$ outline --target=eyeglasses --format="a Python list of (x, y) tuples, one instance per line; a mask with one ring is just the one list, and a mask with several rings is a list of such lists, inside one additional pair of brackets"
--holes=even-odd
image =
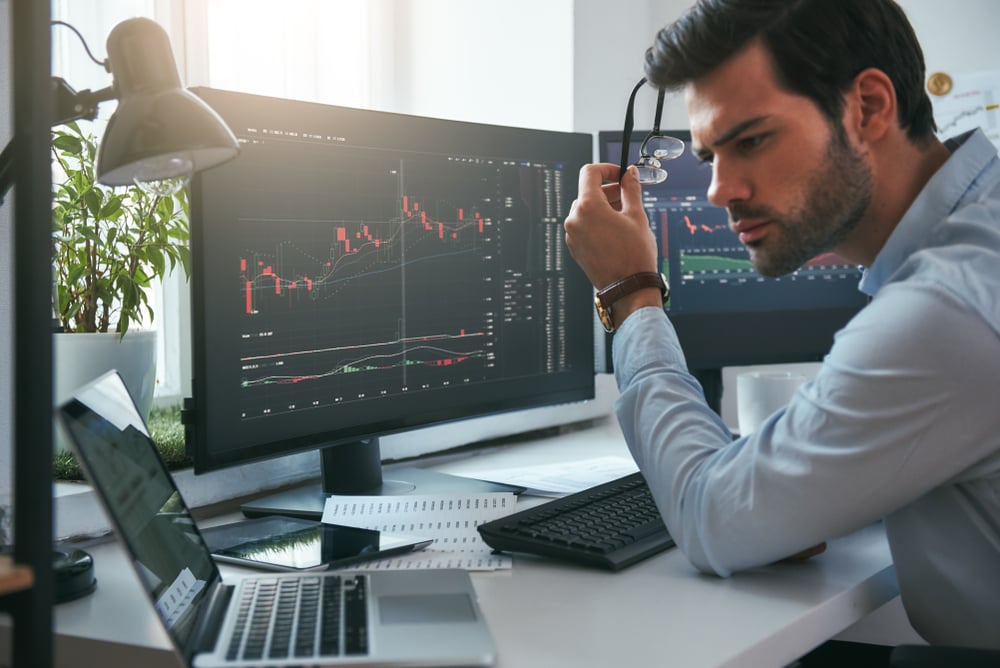
[[(635, 164), (638, 170), (638, 179), (641, 184), (657, 184), (666, 180), (668, 173), (661, 165), (661, 161), (677, 159), (684, 152), (684, 141), (671, 136), (660, 134), (660, 126), (666, 89), (659, 89), (653, 130), (647, 135), (640, 148), (640, 155)], [(635, 96), (648, 79), (642, 78), (631, 92), (626, 113), (621, 154), (619, 180), (623, 177), (629, 165), (629, 150), (633, 124)]]

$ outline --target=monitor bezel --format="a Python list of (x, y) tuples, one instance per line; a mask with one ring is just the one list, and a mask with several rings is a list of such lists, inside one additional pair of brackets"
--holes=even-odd
[[(185, 427), (189, 453), (194, 461), (195, 472), (200, 473), (331, 446), (346, 450), (353, 446), (375, 452), (378, 461), (378, 437), (412, 430), (541, 407), (589, 401), (595, 398), (592, 309), (589, 299), (582, 299), (578, 318), (578, 335), (584, 338), (579, 349), (586, 348), (588, 357), (585, 373), (581, 368), (575, 371), (572, 385), (551, 391), (529, 388), (516, 394), (508, 390), (493, 398), (485, 398), (476, 405), (444, 406), (436, 410), (424, 409), (419, 413), (398, 411), (380, 421), (348, 426), (333, 425), (328, 429), (224, 449), (213, 448), (208, 441), (221, 427), (205, 428), (212, 406), (204, 373), (210, 363), (205, 320), (209, 308), (203, 284), (206, 279), (205, 265), (213, 260), (207, 256), (203, 225), (199, 212), (206, 174), (196, 174), (191, 183), (191, 242), (192, 272), (191, 283), (193, 379), (192, 396), (185, 401)], [(325, 110), (365, 121), (392, 120), (396, 129), (388, 132), (389, 141), (406, 136), (398, 127), (401, 122), (411, 131), (439, 132), (445, 127), (457, 143), (487, 130), (495, 130), (497, 134), (484, 141), (482, 149), (504, 153), (513, 135), (520, 137), (524, 146), (540, 146), (541, 140), (558, 138), (572, 163), (572, 179), (566, 186), (575, 189), (577, 170), (593, 158), (592, 135), (587, 134), (490, 125), (290, 100), (196, 87), (191, 90), (210, 104), (226, 99), (230, 105), (236, 100), (301, 105), (315, 113)], [(573, 263), (571, 271), (578, 276), (579, 292), (587, 279)], [(512, 434), (518, 422), (511, 420)]]

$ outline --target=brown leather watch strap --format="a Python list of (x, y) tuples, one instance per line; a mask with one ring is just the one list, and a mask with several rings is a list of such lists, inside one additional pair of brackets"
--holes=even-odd
[(669, 288), (664, 277), (660, 274), (655, 272), (641, 272), (626, 277), (614, 282), (597, 292), (596, 296), (604, 308), (610, 309), (613, 304), (624, 297), (638, 290), (653, 287), (657, 288), (661, 291), (664, 304), (669, 296)]

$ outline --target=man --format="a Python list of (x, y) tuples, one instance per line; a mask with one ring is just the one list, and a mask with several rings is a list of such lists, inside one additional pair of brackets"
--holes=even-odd
[[(645, 61), (651, 84), (684, 91), (695, 153), (713, 165), (709, 201), (728, 210), (730, 222), (760, 273), (775, 276), (793, 271), (811, 257), (830, 250), (866, 268), (859, 288), (874, 298), (838, 335), (814, 382), (805, 385), (785, 409), (752, 434), (735, 441), (689, 375), (657, 287), (640, 287), (612, 303), (614, 369), (621, 394), (615, 410), (627, 441), (680, 548), (699, 569), (720, 575), (820, 550), (825, 541), (884, 518), (904, 605), (913, 627), (931, 643), (1000, 648), (1000, 356), (1000, 159), (980, 130), (942, 143), (935, 136), (921, 50), (903, 12), (892, 0), (702, 0), (659, 34)], [(602, 164), (583, 167), (578, 198), (564, 226), (570, 251), (598, 290), (631, 275), (656, 271), (656, 244), (644, 212), (634, 167), (618, 183), (618, 166)]]

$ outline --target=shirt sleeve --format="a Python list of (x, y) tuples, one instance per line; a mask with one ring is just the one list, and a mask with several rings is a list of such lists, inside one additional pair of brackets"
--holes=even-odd
[(963, 475), (996, 448), (996, 421), (982, 418), (997, 413), (992, 397), (1000, 370), (1000, 360), (991, 354), (978, 358), (974, 351), (995, 351), (997, 334), (974, 312), (934, 285), (892, 284), (839, 333), (815, 380), (802, 386), (787, 407), (770, 417), (754, 434), (733, 441), (727, 426), (706, 404), (696, 380), (688, 373), (677, 338), (667, 316), (655, 308), (641, 309), (628, 317), (614, 338), (615, 377), (621, 392), (615, 408), (626, 442), (648, 482), (670, 532), (685, 555), (698, 569), (726, 576), (737, 570), (771, 563), (875, 521), (947, 481)]

